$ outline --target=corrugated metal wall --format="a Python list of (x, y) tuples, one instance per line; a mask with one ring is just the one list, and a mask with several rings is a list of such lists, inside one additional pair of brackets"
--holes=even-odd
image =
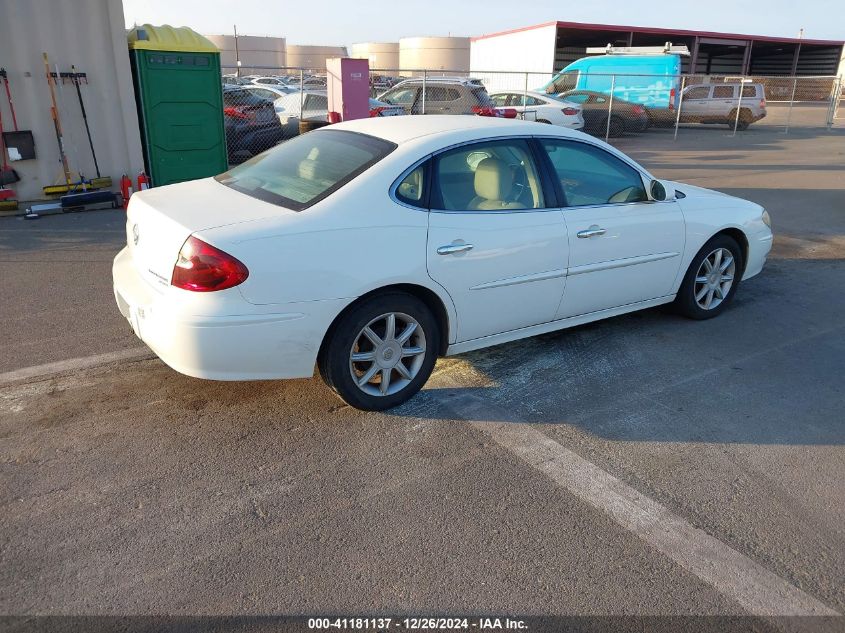
[[(20, 200), (41, 199), (43, 186), (63, 181), (57, 143), (50, 111), (50, 100), (41, 53), (47, 52), (54, 70), (57, 64), (59, 72), (69, 72), (72, 63), (81, 72), (87, 73), (89, 84), (81, 86), (93, 142), (102, 174), (113, 177), (116, 189), (121, 174), (128, 173), (134, 178), (143, 167), (140, 137), (128, 56), (122, 2), (118, 0), (74, 0), (70, 2), (51, 0), (0, 0), (0, 63), (7, 71), (19, 126), (33, 131), (38, 159), (12, 163), (23, 179), (14, 185)], [(96, 175), (75, 89), (71, 83), (59, 84), (57, 93), (68, 158), (72, 170), (83, 172), (88, 178)], [(11, 117), (4, 90), (0, 90), (0, 105), (5, 130), (11, 128)]]

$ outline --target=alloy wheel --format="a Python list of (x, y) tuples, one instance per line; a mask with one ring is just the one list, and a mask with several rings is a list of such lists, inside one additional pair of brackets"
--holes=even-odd
[(353, 380), (360, 390), (370, 395), (377, 396), (391, 395), (405, 388), (419, 373), (426, 356), (426, 342), (424, 330), (416, 320), (407, 314), (399, 312), (390, 312), (381, 315), (370, 321), (357, 335), (350, 350), (349, 361), (349, 369)]
[(736, 271), (736, 261), (731, 251), (726, 248), (717, 248), (704, 258), (696, 274), (694, 286), (694, 295), (697, 305), (704, 310), (713, 310), (726, 299), (733, 285)]

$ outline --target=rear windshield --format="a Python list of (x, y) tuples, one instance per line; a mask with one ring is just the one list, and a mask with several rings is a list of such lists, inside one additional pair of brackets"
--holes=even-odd
[(279, 145), (216, 177), (219, 182), (247, 195), (295, 210), (305, 209), (332, 193), (380, 160), (396, 148), (394, 143), (359, 133), (339, 130), (319, 130), (302, 135)]
[(476, 98), (481, 106), (485, 106), (490, 107), (494, 105), (489, 95), (484, 87), (472, 88), (472, 93)]
[(265, 100), (248, 90), (228, 90), (223, 92), (223, 100), (225, 106), (242, 106), (259, 105), (263, 104)]

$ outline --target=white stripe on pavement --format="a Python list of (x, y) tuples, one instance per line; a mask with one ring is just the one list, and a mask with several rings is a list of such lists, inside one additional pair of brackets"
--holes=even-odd
[(146, 347), (138, 347), (114, 352), (77, 358), (18, 369), (0, 374), (0, 385), (36, 378), (41, 378), (50, 375), (89, 369), (119, 361), (136, 361), (155, 357), (154, 353)]
[[(467, 393), (448, 398), (446, 404), (456, 417), (468, 420), (471, 426), (488, 435), (498, 444), (569, 492), (607, 515), (617, 523), (745, 609), (749, 614), (757, 616), (835, 616), (840, 614), (728, 545), (691, 524), (662, 505), (525, 423), (521, 423), (511, 412), (475, 395)], [(441, 372), (432, 377), (437, 387), (456, 388), (461, 387)]]

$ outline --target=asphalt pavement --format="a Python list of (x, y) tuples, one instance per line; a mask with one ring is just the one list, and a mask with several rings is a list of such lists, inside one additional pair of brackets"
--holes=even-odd
[[(146, 355), (79, 370), (78, 359), (140, 348), (110, 295), (110, 261), (124, 239), (121, 211), (105, 211), (25, 220), (0, 218), (0, 374), (0, 516), (0, 615), (83, 614), (352, 614), (694, 615), (833, 616), (845, 612), (845, 439), (842, 390), (845, 359), (845, 137), (841, 130), (782, 133), (752, 126), (738, 143), (727, 129), (683, 128), (676, 142), (667, 130), (615, 143), (661, 177), (713, 188), (765, 204), (772, 217), (777, 240), (764, 273), (742, 285), (733, 306), (717, 319), (698, 323), (655, 309), (442, 360), (426, 390), (391, 413), (363, 413), (344, 405), (318, 380), (219, 384), (183, 377)], [(15, 377), (13, 371), (71, 360), (43, 376)], [(825, 621), (836, 631), (843, 619)]]

